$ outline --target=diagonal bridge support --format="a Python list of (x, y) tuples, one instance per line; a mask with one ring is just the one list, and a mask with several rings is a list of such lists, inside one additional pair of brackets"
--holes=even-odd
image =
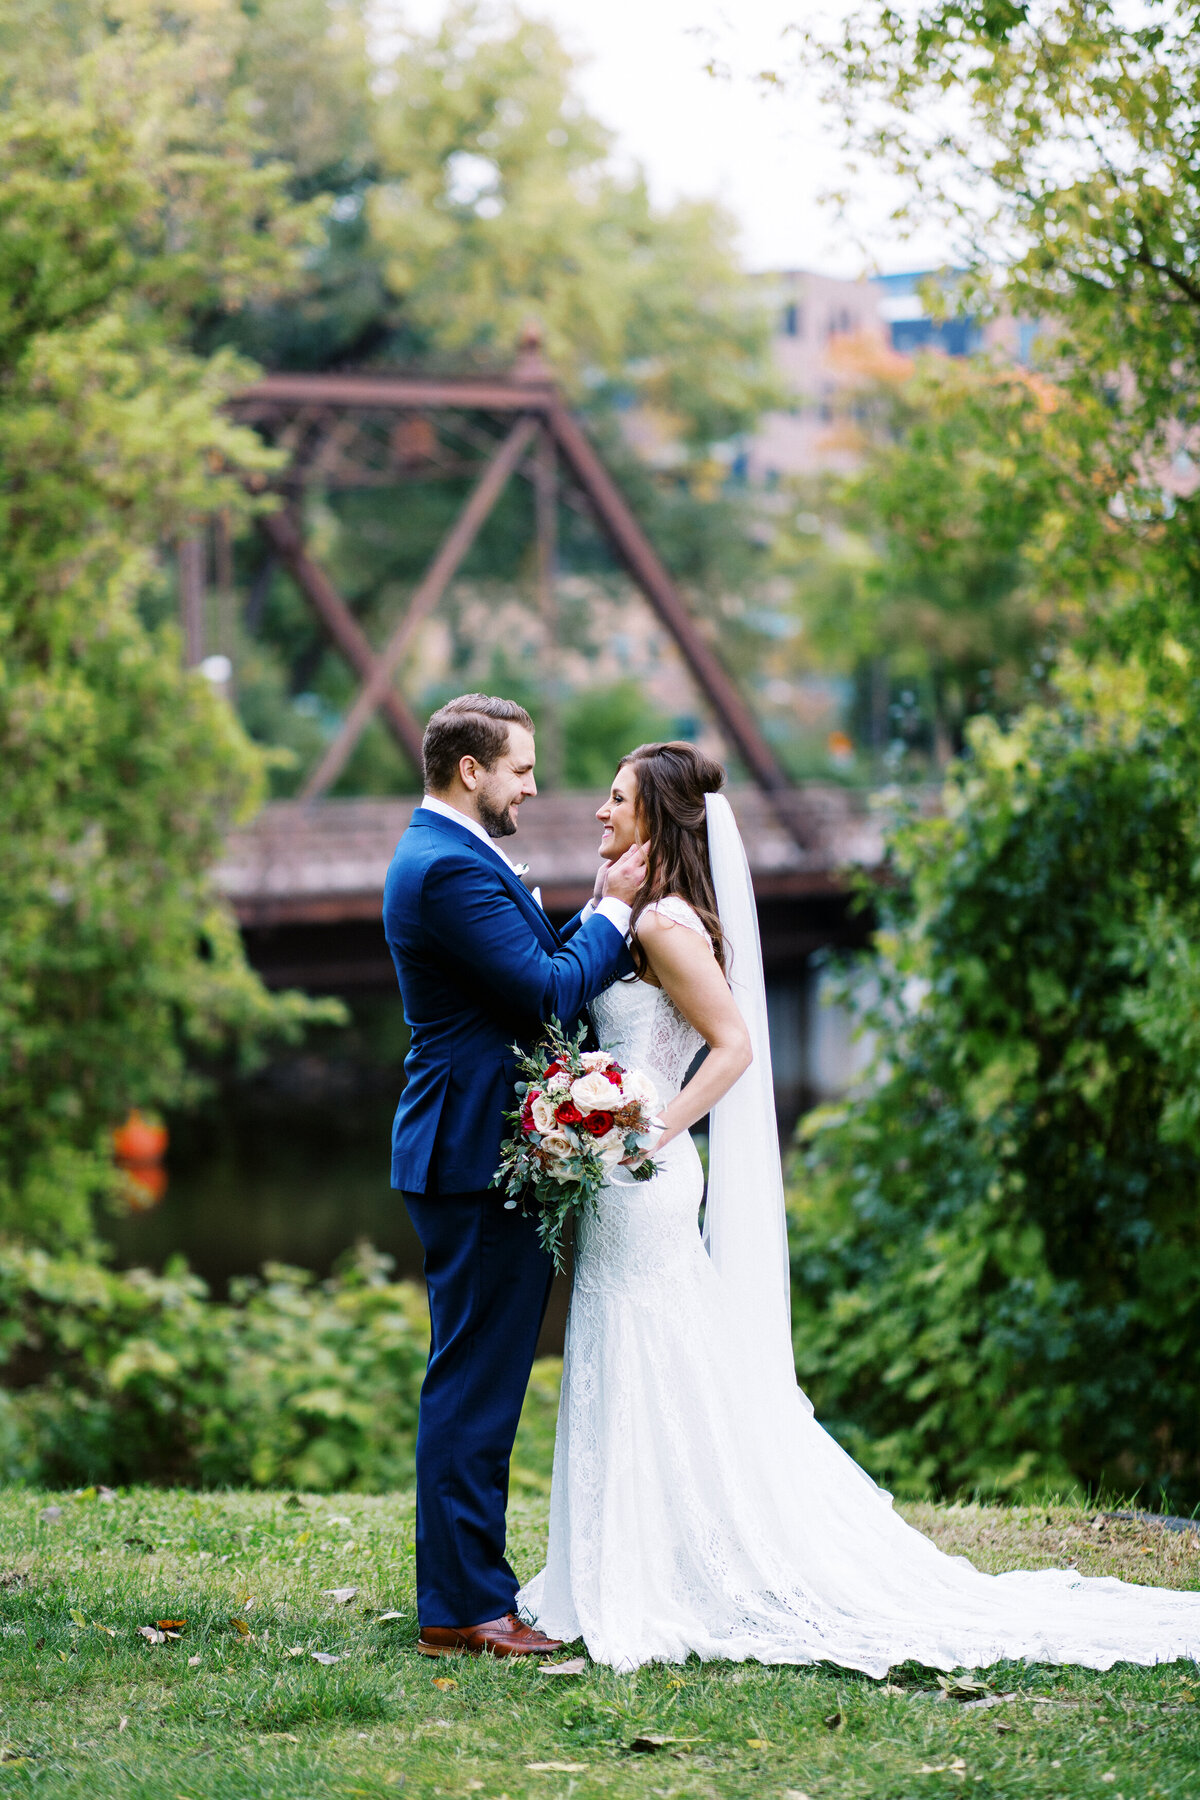
[[(536, 489), (555, 465), (570, 479), (576, 502), (582, 502), (674, 644), (725, 737), (797, 845), (805, 847), (795, 790), (739, 691), (699, 628), (678, 589), (582, 427), (563, 401), (531, 330), (510, 378), (449, 378), (382, 374), (269, 376), (235, 396), (230, 406), (239, 418), (291, 450), (293, 461), (283, 479), (293, 491), (309, 481), (334, 486), (382, 485), (413, 474), (461, 473), (464, 462), (449, 460), (429, 422), (431, 414), (490, 416), (507, 422), (506, 433), (481, 469), (475, 452), (476, 484), (381, 652), (375, 651), (329, 577), (308, 555), (292, 510), (260, 515), (258, 525), (362, 683), (349, 712), (302, 791), (309, 800), (325, 794), (339, 776), (372, 715), (377, 711), (419, 772), (421, 726), (395, 687), (395, 677), (420, 625), (434, 611), (512, 475), (527, 472)], [(545, 605), (553, 556), (553, 509), (539, 500), (539, 594)], [(532, 450), (532, 467), (521, 468)], [(477, 443), (479, 432), (462, 434)]]

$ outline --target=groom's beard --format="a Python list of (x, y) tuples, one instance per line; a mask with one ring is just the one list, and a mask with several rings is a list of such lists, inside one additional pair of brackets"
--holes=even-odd
[(518, 825), (507, 808), (501, 811), (492, 807), (483, 795), (479, 793), (476, 800), (476, 805), (479, 821), (490, 838), (497, 839), (515, 834)]

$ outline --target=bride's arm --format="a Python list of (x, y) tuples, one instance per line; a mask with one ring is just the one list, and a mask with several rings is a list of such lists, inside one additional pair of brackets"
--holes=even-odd
[(681, 1013), (706, 1041), (710, 1051), (696, 1074), (662, 1112), (666, 1128), (651, 1148), (651, 1155), (707, 1113), (753, 1061), (748, 1031), (706, 937), (686, 926), (647, 911), (638, 921), (637, 932), (652, 973)]

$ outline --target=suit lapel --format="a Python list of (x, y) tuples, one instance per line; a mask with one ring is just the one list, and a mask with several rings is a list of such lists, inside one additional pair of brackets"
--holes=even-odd
[(520, 879), (501, 857), (497, 855), (469, 829), (425, 808), (417, 808), (412, 815), (410, 826), (422, 826), (437, 830), (472, 849), (498, 875), (529, 921), (557, 949), (562, 941), (556, 929)]

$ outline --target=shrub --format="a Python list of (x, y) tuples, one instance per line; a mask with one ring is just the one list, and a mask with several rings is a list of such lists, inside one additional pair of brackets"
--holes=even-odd
[(874, 1076), (860, 1097), (810, 1118), (793, 1207), (797, 1364), (824, 1420), (873, 1473), (906, 1491), (1017, 1490), (1081, 1482), (1134, 1490), (1185, 1508), (1200, 1498), (1200, 1098), (1195, 1048), (1200, 1032), (1200, 878), (1192, 775), (1177, 732), (1066, 714), (1030, 714), (1009, 734), (985, 722), (973, 731), (974, 757), (949, 784), (945, 817), (904, 826), (892, 846), (906, 890), (884, 895), (882, 994), (869, 1022), (880, 1046)]
[(53, 1258), (38, 1249), (3, 1245), (0, 1256), (0, 1477), (53, 1485), (146, 1482), (377, 1491), (411, 1479), (419, 1389), (427, 1352), (427, 1312), (420, 1288), (388, 1279), (389, 1259), (360, 1246), (326, 1282), (283, 1265), (267, 1265), (262, 1278), (238, 1281), (228, 1304), (213, 1302), (201, 1280), (177, 1262), (160, 1277), (141, 1270), (118, 1274), (84, 1259)]

